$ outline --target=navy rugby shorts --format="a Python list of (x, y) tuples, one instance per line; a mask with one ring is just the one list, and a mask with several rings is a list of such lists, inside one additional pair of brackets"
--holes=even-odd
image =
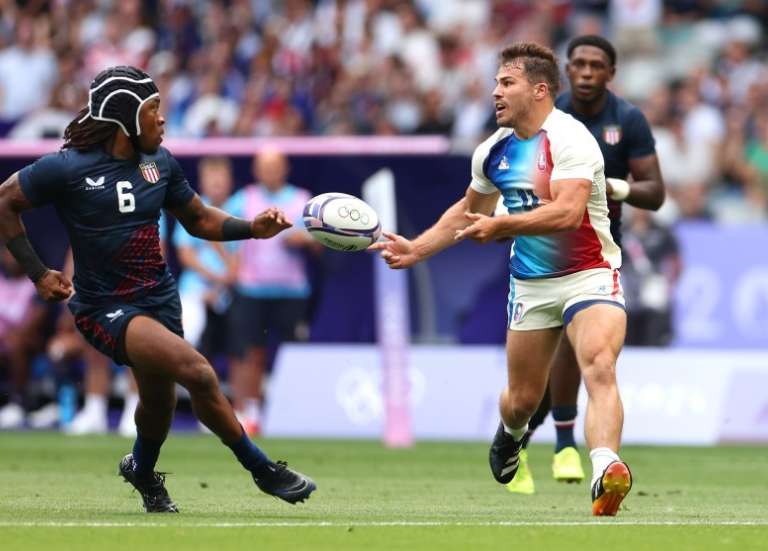
[(75, 319), (75, 324), (88, 343), (120, 365), (131, 365), (125, 351), (125, 332), (130, 320), (137, 315), (145, 315), (154, 319), (171, 331), (183, 338), (183, 332), (181, 314), (181, 305), (178, 293), (174, 287), (172, 290), (153, 293), (131, 302), (121, 302), (117, 300), (100, 305), (87, 304), (79, 301), (76, 295), (67, 303)]

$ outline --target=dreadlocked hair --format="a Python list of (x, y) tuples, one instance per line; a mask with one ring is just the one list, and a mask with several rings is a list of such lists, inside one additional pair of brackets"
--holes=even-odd
[(68, 125), (64, 132), (64, 142), (62, 149), (71, 148), (84, 151), (89, 150), (102, 145), (112, 138), (119, 127), (114, 123), (96, 120), (89, 116), (89, 109), (86, 105)]

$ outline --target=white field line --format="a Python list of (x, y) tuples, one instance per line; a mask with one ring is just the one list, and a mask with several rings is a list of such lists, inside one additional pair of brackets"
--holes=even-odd
[(569, 527), (592, 526), (768, 526), (768, 520), (746, 521), (717, 521), (695, 520), (669, 521), (642, 521), (606, 519), (602, 521), (595, 520), (575, 521), (537, 521), (533, 522), (517, 521), (458, 522), (440, 521), (353, 521), (347, 522), (331, 521), (299, 521), (295, 522), (283, 521), (225, 522), (207, 522), (190, 524), (165, 522), (145, 522), (55, 521), (27, 522), (0, 521), (0, 527), (37, 528), (160, 528), (168, 527), (183, 528), (303, 528), (394, 527), (510, 527)]

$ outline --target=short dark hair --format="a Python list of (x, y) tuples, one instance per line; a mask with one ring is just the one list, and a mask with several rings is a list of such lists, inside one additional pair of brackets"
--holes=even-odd
[(615, 66), (617, 57), (615, 48), (608, 40), (601, 36), (597, 35), (583, 35), (574, 38), (569, 43), (567, 49), (567, 55), (569, 59), (576, 48), (580, 46), (592, 46), (601, 49), (608, 56), (611, 66)]
[(556, 97), (559, 87), (559, 72), (557, 58), (551, 49), (532, 42), (516, 42), (502, 50), (499, 56), (499, 64), (503, 65), (518, 59), (522, 61), (525, 74), (529, 83), (534, 84), (544, 81), (549, 86), (550, 96)]

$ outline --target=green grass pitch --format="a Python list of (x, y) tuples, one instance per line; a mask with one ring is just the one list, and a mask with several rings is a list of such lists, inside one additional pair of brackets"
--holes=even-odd
[(686, 448), (680, 447), (626, 447), (621, 454), (634, 471), (635, 485), (618, 517), (597, 519), (591, 516), (587, 486), (558, 484), (550, 478), (551, 446), (532, 446), (530, 458), (538, 489), (535, 496), (512, 495), (492, 480), (487, 465), (487, 445), (479, 443), (420, 443), (408, 450), (386, 450), (378, 442), (266, 440), (260, 442), (274, 459), (282, 459), (316, 479), (319, 489), (307, 503), (292, 506), (260, 493), (229, 451), (212, 436), (172, 435), (165, 446), (157, 468), (170, 472), (166, 485), (182, 512), (178, 515), (146, 515), (141, 509), (139, 496), (116, 476), (117, 463), (133, 442), (115, 437), (72, 437), (42, 433), (0, 433), (0, 547), (3, 551), (47, 549), (107, 550), (280, 549), (334, 550), (455, 549), (649, 550), (768, 549), (768, 449), (757, 447)]

